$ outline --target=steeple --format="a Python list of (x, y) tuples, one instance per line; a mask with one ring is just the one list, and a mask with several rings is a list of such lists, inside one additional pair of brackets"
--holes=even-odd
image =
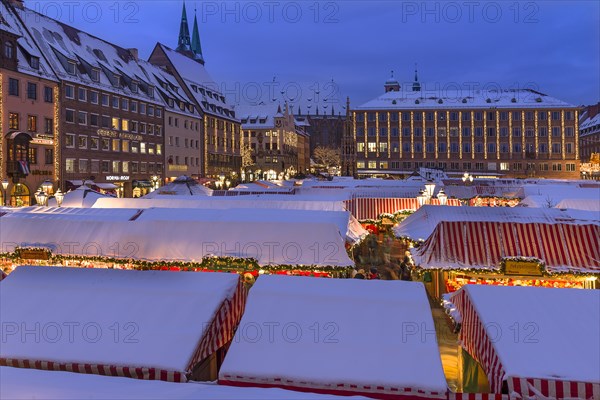
[(182, 52), (191, 51), (190, 37), (187, 16), (186, 7), (184, 1), (183, 6), (182, 15), (180, 24), (180, 28), (178, 41), (178, 45), (176, 49), (177, 51)]
[(415, 75), (414, 82), (412, 86), (412, 90), (415, 91), (421, 91), (421, 86), (419, 82), (418, 83), (417, 65), (416, 63), (415, 65)]
[(194, 11), (194, 23), (193, 28), (191, 45), (191, 49), (194, 54), (194, 58), (199, 62), (204, 65), (204, 60), (203, 56), (202, 51), (198, 26), (196, 12), (196, 8)]
[(394, 72), (392, 69), (390, 78), (386, 81), (384, 86), (385, 92), (386, 93), (387, 93), (391, 91), (400, 91), (400, 85), (398, 81), (394, 78)]

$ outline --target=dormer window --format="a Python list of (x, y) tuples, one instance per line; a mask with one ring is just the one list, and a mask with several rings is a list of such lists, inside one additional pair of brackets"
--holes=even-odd
[(170, 98), (169, 97), (168, 102), (169, 107), (174, 107), (174, 100)]
[(181, 110), (185, 110), (185, 103), (182, 101), (179, 102), (179, 107)]
[(32, 69), (39, 70), (39, 57), (32, 56), (30, 60), (30, 65)]
[(202, 88), (199, 89), (199, 90), (202, 95), (205, 95), (205, 90)]
[(76, 75), (76, 62), (74, 61), (68, 61), (67, 64), (67, 73), (71, 75)]
[(5, 58), (9, 59), (13, 59), (14, 57), (14, 46), (13, 42), (9, 41), (6, 41), (5, 44), (4, 48), (4, 52)]
[(131, 84), (131, 91), (134, 93), (138, 93), (138, 86), (139, 88), (138, 82), (134, 81)]
[(99, 82), (100, 80), (100, 70), (97, 68), (92, 68), (90, 76), (91, 76), (91, 80), (95, 82)]
[(154, 88), (153, 86), (149, 86), (148, 89), (148, 95), (150, 98), (154, 98)]
[(266, 123), (266, 119), (261, 119), (259, 120), (260, 124), (265, 124)]
[(192, 90), (195, 92), (199, 91), (198, 90), (197, 86), (195, 85), (191, 85)]
[(188, 110), (191, 114), (192, 112), (193, 114), (194, 108), (192, 104), (189, 104), (188, 106)]
[(207, 95), (212, 98), (213, 96), (212, 97), (212, 92), (208, 91), (207, 90)]
[(246, 119), (242, 119), (241, 122), (242, 124), (246, 124), (248, 120)]
[(121, 78), (120, 74), (114, 74), (115, 87), (120, 87), (121, 85)]

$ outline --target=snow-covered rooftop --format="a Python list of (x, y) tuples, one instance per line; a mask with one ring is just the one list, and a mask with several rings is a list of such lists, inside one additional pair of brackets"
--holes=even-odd
[(600, 224), (600, 214), (592, 212), (577, 210), (562, 210), (555, 208), (533, 208), (511, 207), (459, 207), (427, 205), (421, 207), (392, 229), (397, 237), (405, 237), (415, 240), (425, 240), (431, 235), (439, 223), (443, 221), (468, 221), (520, 223), (534, 223), (555, 224), (559, 223), (582, 224)]
[(508, 109), (521, 108), (552, 108), (575, 107), (575, 106), (542, 93), (527, 89), (508, 89), (500, 91), (488, 90), (451, 89), (437, 90), (411, 91), (390, 91), (354, 109), (356, 111), (380, 110), (445, 109), (455, 109), (474, 108), (489, 109), (504, 108)]
[(247, 105), (237, 105), (235, 108), (236, 117), (242, 122), (242, 129), (275, 129), (275, 117), (283, 117), (284, 115), (278, 111), (279, 105), (276, 103), (268, 103), (270, 104)]
[(489, 344), (495, 349), (505, 373), (505, 377), (515, 377), (569, 381), (600, 383), (600, 290), (563, 289), (528, 287), (513, 287), (478, 285), (466, 285), (450, 299), (461, 295), (461, 291), (466, 291), (489, 337), (494, 339)]
[[(135, 367), (155, 368), (169, 371), (187, 371), (195, 351), (224, 300), (231, 299), (237, 288), (239, 278), (238, 274), (186, 272), (138, 271), (110, 269), (90, 269), (66, 267), (34, 267), (22, 266), (17, 268), (0, 285), (0, 319), (3, 325), (13, 323), (29, 327), (53, 325), (53, 333), (44, 340), (35, 340), (34, 336), (11, 335), (4, 338), (0, 351), (0, 358)], [(55, 334), (57, 327), (68, 330), (61, 335)], [(94, 327), (84, 331), (86, 324)], [(71, 324), (71, 335), (66, 324)]]
[(90, 375), (58, 371), (45, 371), (6, 367), (0, 367), (0, 399), (22, 399), (71, 400), (89, 399), (98, 400), (122, 400), (126, 399), (153, 400), (162, 400), (166, 399), (181, 400), (294, 400), (360, 399), (358, 397), (342, 397), (290, 391), (274, 388), (242, 388), (193, 382), (185, 383), (140, 380), (117, 377)]
[[(313, 278), (265, 275), (258, 278), (249, 295), (244, 315), (219, 374), (219, 383), (299, 387), (305, 390), (324, 390), (335, 394), (338, 390), (357, 393), (402, 394), (405, 390), (435, 392), (445, 399), (447, 388), (435, 334), (422, 336), (422, 332), (434, 332), (434, 324), (423, 284), (415, 282), (317, 279)], [(269, 328), (273, 329), (256, 336), (250, 336), (252, 327)], [(407, 334), (407, 325), (418, 328), (419, 334)]]

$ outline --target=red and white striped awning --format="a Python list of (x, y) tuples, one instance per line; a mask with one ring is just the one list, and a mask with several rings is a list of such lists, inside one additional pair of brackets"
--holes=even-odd
[[(354, 197), (350, 200), (345, 200), (346, 209), (352, 213), (359, 221), (371, 219), (376, 220), (383, 214), (393, 214), (402, 211), (414, 211), (419, 207), (417, 198), (392, 198)], [(447, 199), (447, 206), (461, 206), (460, 200), (454, 199)], [(431, 201), (431, 205), (440, 205), (439, 200), (434, 197)]]
[(600, 273), (600, 226), (593, 224), (557, 224), (468, 221), (449, 222), (444, 221), (439, 223), (434, 231), (421, 247), (413, 250), (414, 263), (423, 268), (461, 269), (468, 268), (496, 269), (503, 257), (534, 257), (544, 261), (549, 272), (559, 272)]
[[(468, 291), (463, 288), (452, 297), (452, 301), (461, 314), (462, 320), (459, 341), (468, 353), (480, 363), (487, 376), (491, 391), (498, 395), (502, 392), (504, 380), (507, 384), (508, 393), (515, 393), (524, 398), (538, 398), (567, 399), (577, 398), (582, 399), (600, 399), (600, 384), (591, 382), (584, 382), (507, 376), (495, 346), (495, 341), (491, 340)], [(486, 397), (464, 397), (467, 396), (479, 396), (475, 394), (459, 394), (449, 393), (449, 399), (477, 399)]]

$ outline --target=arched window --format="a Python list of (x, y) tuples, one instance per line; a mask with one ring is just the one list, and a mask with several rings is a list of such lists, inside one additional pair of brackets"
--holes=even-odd
[(5, 58), (9, 59), (13, 59), (14, 55), (14, 45), (12, 42), (8, 41), (7, 41), (4, 46), (4, 50)]

